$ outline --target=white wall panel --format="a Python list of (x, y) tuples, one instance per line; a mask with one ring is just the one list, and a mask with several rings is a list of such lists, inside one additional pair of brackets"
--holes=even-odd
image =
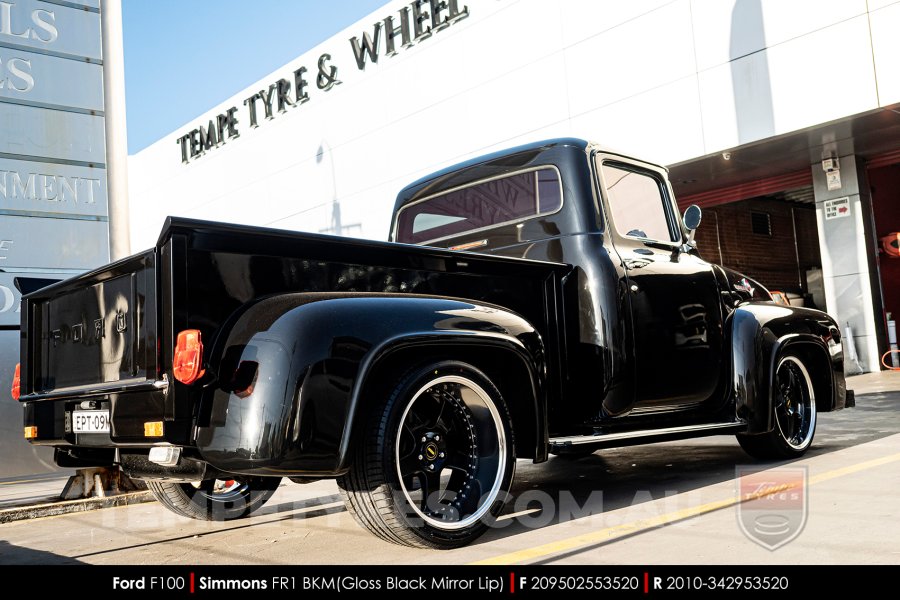
[[(767, 50), (772, 90), (776, 129), (778, 133), (788, 132), (876, 108), (877, 99), (867, 17), (863, 15), (826, 29), (820, 30)], [(827, 57), (827, 60), (815, 60), (819, 57)]]
[(871, 13), (877, 10), (890, 5), (897, 4), (900, 0), (867, 0), (868, 8)]
[[(457, 38), (445, 39), (444, 43), (453, 45), (452, 53), (459, 53), (465, 67), (464, 76), (458, 83), (464, 89), (490, 82), (510, 72), (533, 63), (561, 50), (563, 43), (559, 6), (566, 3), (550, 3), (545, 0), (520, 0), (514, 3), (494, 2), (503, 8), (487, 17), (476, 17), (475, 9), (482, 4), (472, 3), (472, 15), (466, 29), (456, 32)], [(552, 78), (534, 82), (534, 93), (540, 93), (542, 89), (559, 85), (562, 73), (557, 73)]]
[(691, 7), (698, 68), (703, 70), (810, 33), (864, 14), (866, 10), (866, 0), (741, 0), (691, 0)]
[(900, 3), (894, 3), (870, 14), (872, 46), (878, 85), (879, 104), (885, 106), (900, 102), (900, 33)]
[(572, 130), (614, 149), (635, 154), (649, 160), (667, 164), (703, 154), (703, 143), (700, 122), (700, 111), (696, 80), (693, 75), (606, 107), (573, 118), (571, 124)]
[(764, 51), (700, 72), (698, 76), (703, 123), (705, 149), (707, 153), (735, 146), (774, 135), (775, 130), (770, 77), (767, 55)]
[(566, 49), (565, 53), (571, 111), (574, 116), (682, 78), (696, 71), (690, 29), (690, 12), (688, 3), (683, 1), (670, 4)]
[[(714, 152), (876, 108), (877, 103), (866, 19), (864, 15), (839, 24), (701, 72), (699, 76), (706, 153)], [(840, 44), (841, 52), (831, 51), (836, 44)], [(813, 60), (812, 57), (827, 57), (827, 60)]]
[(559, 9), (561, 16), (562, 33), (566, 44), (571, 45), (577, 43), (647, 14), (665, 5), (670, 4), (674, 0), (631, 0), (624, 2), (617, 0), (566, 0), (555, 4)]

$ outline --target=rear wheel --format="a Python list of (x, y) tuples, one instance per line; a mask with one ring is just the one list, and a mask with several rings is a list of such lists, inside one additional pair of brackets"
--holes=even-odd
[(503, 508), (515, 467), (514, 444), (506, 406), (498, 390), (485, 375), (471, 365), (458, 362), (443, 362), (409, 372), (397, 385), (372, 415), (365, 438), (358, 444), (349, 473), (338, 480), (349, 511), (362, 526), (383, 539), (405, 545), (434, 548), (450, 548), (465, 545), (484, 533), (488, 523)]
[(267, 502), (282, 481), (280, 477), (237, 477), (233, 479), (210, 479), (192, 483), (156, 481), (148, 481), (147, 486), (158, 501), (170, 510), (182, 516), (199, 520), (226, 521), (241, 518), (249, 515)]
[(775, 424), (773, 430), (765, 434), (753, 436), (738, 435), (738, 440), (743, 449), (753, 457), (764, 459), (791, 459), (801, 457), (810, 447), (815, 433), (817, 416), (814, 391), (808, 371), (800, 358), (794, 355), (786, 355), (781, 358), (778, 363), (773, 384), (773, 393)]

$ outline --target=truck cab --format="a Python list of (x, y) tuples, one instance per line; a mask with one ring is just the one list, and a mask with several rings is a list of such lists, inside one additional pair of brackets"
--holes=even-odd
[(570, 278), (577, 304), (566, 331), (576, 341), (574, 354), (565, 361), (566, 398), (578, 399), (571, 405), (552, 405), (552, 427), (561, 432), (598, 427), (609, 429), (626, 428), (637, 422), (665, 419), (674, 423), (709, 422), (728, 409), (730, 356), (726, 349), (726, 320), (739, 302), (770, 299), (764, 287), (754, 281), (742, 289), (733, 285), (746, 279), (701, 259), (679, 212), (664, 168), (580, 140), (562, 139), (525, 147), (451, 168), (407, 186), (397, 197), (391, 240), (573, 265)]

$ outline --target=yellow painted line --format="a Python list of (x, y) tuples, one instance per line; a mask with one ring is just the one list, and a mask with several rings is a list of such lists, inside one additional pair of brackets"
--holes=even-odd
[(900, 460), (900, 453), (890, 455), (841, 468), (829, 471), (813, 476), (809, 477), (809, 485), (815, 484), (862, 471)]
[[(650, 518), (638, 520), (529, 548), (473, 562), (472, 565), (501, 565), (526, 562), (576, 549), (585, 546), (605, 542), (643, 531), (657, 528), (753, 500), (767, 494), (771, 491), (767, 489), (755, 494), (742, 497), (738, 495), (734, 497), (680, 510)], [(822, 473), (809, 478), (808, 486), (895, 462), (900, 461), (900, 453), (890, 455)]]

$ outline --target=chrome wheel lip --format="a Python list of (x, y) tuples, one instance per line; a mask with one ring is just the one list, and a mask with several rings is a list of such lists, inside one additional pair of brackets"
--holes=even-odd
[[(506, 471), (507, 444), (505, 430), (498, 410), (489, 394), (480, 386), (469, 378), (455, 375), (446, 375), (432, 379), (418, 390), (407, 404), (401, 416), (394, 445), (395, 465), (401, 489), (407, 502), (417, 515), (433, 528), (451, 531), (464, 529), (476, 523), (486, 515), (498, 497)], [(499, 455), (497, 472), (489, 492), (483, 496), (484, 500), (475, 512), (461, 520), (453, 522), (440, 520), (425, 514), (411, 497), (400, 472), (400, 447), (401, 437), (400, 432), (411, 408), (425, 391), (441, 383), (453, 383), (467, 386), (479, 396), (488, 409), (497, 434), (498, 453)]]
[[(774, 382), (776, 386), (778, 374), (784, 364), (788, 362), (793, 363), (799, 370), (802, 375), (808, 398), (804, 398), (804, 412), (809, 415), (809, 421), (807, 431), (803, 436), (799, 443), (793, 443), (782, 427), (776, 414), (775, 422), (782, 439), (792, 450), (802, 451), (810, 446), (815, 431), (817, 415), (814, 390), (812, 384), (809, 374), (806, 368), (800, 360), (793, 356), (786, 356), (780, 360), (776, 368)], [(780, 410), (776, 406), (774, 410)]]

